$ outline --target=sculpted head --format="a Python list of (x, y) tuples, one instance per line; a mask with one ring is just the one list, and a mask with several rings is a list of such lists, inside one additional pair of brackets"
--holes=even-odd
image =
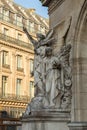
[(46, 51), (46, 56), (51, 56), (52, 54), (52, 48), (51, 47), (47, 47), (45, 51)]
[(35, 34), (37, 35), (38, 42), (39, 41), (44, 40), (45, 39), (45, 35), (44, 35), (40, 33)]

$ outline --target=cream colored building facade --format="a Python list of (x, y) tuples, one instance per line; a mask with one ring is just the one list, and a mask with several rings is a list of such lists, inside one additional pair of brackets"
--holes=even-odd
[(33, 75), (33, 65), (34, 53), (34, 49), (26, 34), (25, 34), (23, 30), (23, 26), (26, 26), (27, 29), (32, 36), (32, 37), (36, 39), (36, 33), (40, 32), (41, 33), (46, 34), (49, 28), (48, 24), (48, 20), (36, 14), (34, 9), (25, 9), (25, 8), (18, 5), (12, 0), (0, 0), (0, 110), (3, 111), (3, 110), (8, 112), (10, 116), (15, 117), (19, 117), (25, 110), (27, 103), (30, 101), (34, 94), (34, 89), (33, 80), (34, 82)]

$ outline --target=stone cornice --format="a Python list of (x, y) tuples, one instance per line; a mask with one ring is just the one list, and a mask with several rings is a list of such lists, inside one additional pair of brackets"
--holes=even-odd
[(5, 41), (1, 40), (0, 39), (0, 44), (3, 45), (14, 48), (15, 49), (25, 52), (32, 54), (34, 54), (34, 51), (27, 48), (26, 48), (12, 44), (9, 43)]
[(49, 5), (49, 11), (48, 9), (49, 13), (53, 11), (55, 9), (57, 9), (55, 8), (59, 6), (66, 0), (52, 0), (54, 1), (51, 0), (50, 4)]
[(65, 0), (40, 0), (44, 7), (45, 6), (49, 6), (50, 3), (56, 3), (56, 4), (61, 2)]
[(51, 0), (40, 0), (44, 6), (48, 6), (48, 4), (49, 4)]
[(41, 1), (43, 6), (45, 6), (49, 7), (48, 12), (49, 10), (49, 13), (54, 9), (62, 4), (65, 0), (39, 0)]

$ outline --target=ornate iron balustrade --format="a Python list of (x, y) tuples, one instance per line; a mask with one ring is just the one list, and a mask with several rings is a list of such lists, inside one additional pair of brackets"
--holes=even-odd
[(21, 95), (11, 94), (0, 94), (0, 100), (13, 101), (18, 101), (29, 102), (30, 101), (30, 97), (28, 96)]
[[(14, 20), (11, 18), (7, 16), (2, 13), (0, 13), (0, 20), (2, 20), (17, 26), (23, 29), (23, 24), (22, 22), (15, 20)], [(42, 32), (40, 30), (36, 30), (35, 27), (31, 27), (30, 25), (25, 24), (24, 26), (26, 26), (27, 30), (32, 33)], [(48, 29), (45, 29), (45, 33), (47, 33)], [(35, 23), (34, 22), (34, 24), (35, 24)], [(38, 27), (38, 24), (37, 25)]]
[(2, 13), (0, 13), (0, 20), (2, 20), (10, 23), (20, 27), (23, 28), (23, 23), (16, 20), (14, 20), (7, 16)]
[(11, 37), (3, 34), (1, 32), (0, 35), (0, 39), (4, 41), (6, 41), (13, 44), (26, 48), (32, 49), (33, 51), (33, 45), (25, 42)]

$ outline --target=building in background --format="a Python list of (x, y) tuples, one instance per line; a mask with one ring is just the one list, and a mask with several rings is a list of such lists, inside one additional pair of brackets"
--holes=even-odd
[(21, 116), (21, 115), (25, 110), (27, 103), (30, 101), (34, 94), (34, 88), (33, 69), (34, 49), (26, 34), (25, 34), (23, 30), (23, 26), (26, 26), (27, 29), (32, 36), (32, 37), (36, 39), (36, 33), (41, 33), (46, 34), (49, 28), (48, 24), (48, 20), (36, 14), (34, 9), (27, 9), (18, 5), (12, 0), (0, 0), (0, 110), (3, 111), (3, 110), (8, 112), (10, 116), (15, 117), (17, 118)]

